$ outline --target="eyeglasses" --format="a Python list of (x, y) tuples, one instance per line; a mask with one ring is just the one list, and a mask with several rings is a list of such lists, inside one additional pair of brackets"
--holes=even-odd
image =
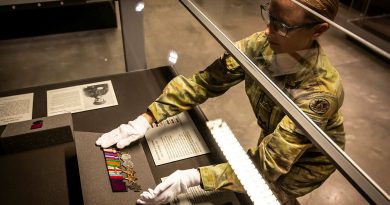
[(269, 13), (269, 3), (270, 5), (269, 1), (268, 3), (260, 5), (261, 10), (261, 14), (262, 18), (266, 24), (271, 26), (273, 30), (277, 32), (280, 35), (284, 37), (288, 37), (288, 32), (289, 32), (296, 29), (303, 28), (310, 28), (322, 22), (314, 22), (296, 26), (290, 26), (274, 17)]

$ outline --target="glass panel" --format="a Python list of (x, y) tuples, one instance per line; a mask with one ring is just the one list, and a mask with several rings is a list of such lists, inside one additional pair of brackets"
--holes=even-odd
[[(145, 44), (146, 56), (148, 68), (153, 68), (169, 64), (168, 60), (169, 52), (174, 50), (178, 55), (177, 63), (174, 66), (178, 73), (186, 77), (190, 77), (195, 73), (204, 69), (223, 54), (224, 50), (221, 46), (202, 26), (187, 10), (179, 1), (149, 1), (145, 2), (144, 18), (145, 20)], [(206, 103), (199, 106), (210, 120), (221, 118), (228, 122), (229, 125), (235, 126), (235, 131), (240, 136), (245, 135), (247, 140), (241, 141), (245, 149), (251, 147), (256, 144), (260, 128), (258, 127), (249, 102), (244, 90), (244, 83), (240, 83), (232, 88), (223, 95), (216, 98), (209, 98)], [(230, 5), (224, 1), (202, 1), (205, 5), (200, 8), (210, 8), (222, 15), (223, 9), (220, 8)], [(253, 17), (253, 22), (259, 22), (258, 15), (255, 20)], [(238, 108), (236, 104), (238, 100), (242, 102)], [(236, 1), (238, 5), (242, 4), (238, 1)], [(239, 113), (239, 116), (232, 113)], [(249, 26), (248, 29), (254, 29)], [(159, 21), (154, 20), (159, 18)], [(241, 30), (237, 29), (238, 33)], [(198, 1), (193, 3), (199, 3)]]
[[(59, 2), (61, 1), (49, 2), (41, 1), (40, 6), (30, 0), (26, 1), (14, 2), (12, 7), (9, 2), (3, 2), (0, 13), (2, 17), (3, 26), (0, 36), (0, 91), (16, 89), (98, 76), (116, 73), (125, 72), (125, 68), (118, 2), (100, 1), (85, 3)], [(14, 19), (11, 21), (5, 16), (10, 16)]]
[[(386, 140), (389, 119), (386, 117), (389, 101), (385, 90), (389, 85), (386, 80), (389, 74), (386, 61), (372, 52), (346, 37), (345, 33), (332, 27), (320, 37), (320, 43), (322, 48), (327, 55), (332, 66), (336, 68), (342, 79), (345, 95), (344, 103), (341, 109), (345, 121), (344, 126), (346, 134), (346, 153), (361, 167), (388, 193), (390, 187), (385, 176), (385, 171), (389, 157), (385, 151), (389, 145)], [(209, 99), (206, 103), (200, 106), (209, 119), (221, 118), (227, 121), (245, 149), (256, 145), (260, 131), (257, 122), (256, 115), (264, 115), (268, 113), (260, 113), (252, 101), (245, 96), (245, 84), (241, 83), (231, 89), (221, 97)], [(247, 37), (255, 32), (264, 30), (267, 26), (261, 21), (260, 2), (254, 1), (210, 1), (196, 0), (194, 2), (208, 18), (234, 42)], [(363, 197), (353, 197), (353, 201), (349, 196), (359, 195), (347, 181), (336, 172), (324, 185), (311, 194), (299, 200), (303, 201), (308, 199), (326, 204), (335, 203), (345, 204), (360, 203), (367, 203)], [(332, 107), (337, 110), (340, 104), (331, 104), (334, 97), (338, 98), (338, 102), (343, 102), (342, 91), (336, 91), (329, 99), (318, 96), (308, 96), (306, 104), (306, 111), (321, 117)], [(310, 25), (314, 21), (294, 22), (292, 18), (283, 19), (283, 16), (289, 16), (285, 13), (280, 16), (274, 16), (273, 22), (280, 20), (291, 33), (295, 30), (308, 31), (316, 24)], [(193, 66), (193, 71), (186, 71), (187, 75), (203, 69), (214, 60), (222, 55), (223, 51), (212, 58), (208, 54), (206, 58), (211, 62), (200, 67), (194, 66), (189, 62), (177, 66), (179, 73), (183, 67)], [(329, 121), (318, 121), (328, 134), (335, 134), (329, 130), (337, 123)], [(298, 58), (278, 53), (277, 59), (287, 62)], [(290, 84), (285, 91), (290, 96), (296, 96), (291, 94), (291, 90), (298, 93), (302, 91), (295, 88), (296, 84)], [(201, 51), (203, 52), (214, 49), (215, 45), (202, 42)], [(347, 194), (338, 195), (340, 184), (347, 190), (353, 190)], [(318, 56), (318, 47), (314, 50), (305, 51), (299, 58), (314, 52)], [(334, 84), (327, 84), (328, 82), (320, 81), (324, 84), (314, 86), (333, 88)], [(332, 198), (323, 199), (316, 198), (322, 196), (328, 196), (331, 190), (335, 191)], [(274, 79), (276, 84), (280, 85), (277, 76), (268, 75)], [(275, 41), (272, 49), (276, 50), (279, 45)], [(276, 115), (269, 109), (269, 118)], [(196, 51), (199, 41), (195, 41), (196, 46), (191, 49)], [(310, 61), (313, 59), (307, 58), (299, 61)], [(277, 71), (283, 71), (284, 67), (280, 66)], [(258, 62), (252, 56), (248, 56), (251, 60)], [(322, 65), (326, 67), (328, 62), (323, 61)], [(340, 13), (345, 12), (341, 4)], [(302, 77), (306, 77), (310, 74), (304, 73)], [(267, 128), (277, 126), (268, 124)], [(291, 99), (297, 102), (297, 97)], [(367, 136), (371, 137), (367, 143)], [(286, 31), (281, 33), (286, 36)], [(338, 75), (335, 71), (332, 75)], [(258, 100), (263, 98), (256, 96)], [(271, 103), (268, 98), (267, 103)]]

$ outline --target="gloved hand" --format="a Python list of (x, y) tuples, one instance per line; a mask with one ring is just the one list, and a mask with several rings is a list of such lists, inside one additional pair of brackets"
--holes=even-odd
[(104, 134), (96, 141), (96, 145), (103, 147), (101, 148), (106, 148), (111, 146), (115, 144), (120, 149), (121, 149), (127, 146), (131, 143), (141, 138), (145, 135), (146, 131), (151, 128), (151, 126), (147, 120), (146, 119), (146, 118), (141, 115), (134, 120), (127, 123), (129, 124), (122, 124), (117, 128), (109, 132)]
[(156, 186), (154, 190), (149, 189), (149, 191), (145, 191), (141, 193), (140, 197), (137, 201), (137, 203), (150, 205), (161, 204), (167, 203), (173, 200), (178, 194), (186, 192), (189, 187), (196, 186), (200, 184), (200, 172), (196, 169), (188, 169), (186, 170), (178, 170), (173, 173), (166, 178), (163, 182)]

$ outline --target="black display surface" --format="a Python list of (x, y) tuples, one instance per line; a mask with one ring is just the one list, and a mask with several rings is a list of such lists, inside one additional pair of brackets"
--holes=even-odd
[(63, 143), (72, 142), (73, 140), (72, 128), (73, 126), (71, 115), (70, 113), (65, 113), (67, 114), (63, 114), (50, 117), (39, 118), (31, 120), (16, 123), (12, 123), (6, 126), (6, 128), (3, 132), (0, 137), (0, 141), (1, 147), (5, 153), (12, 153), (26, 151), (28, 150), (41, 148)]
[(1, 204), (13, 205), (26, 204), (80, 204), (82, 199), (76, 159), (74, 143), (70, 142), (54, 146), (6, 155), (0, 155), (0, 192)]
[[(0, 97), (29, 93), (34, 93), (33, 114), (33, 119), (47, 116), (47, 98), (46, 91), (56, 89), (102, 81), (111, 80), (119, 105), (111, 107), (72, 114), (73, 124), (76, 131), (98, 132), (103, 133), (111, 130), (122, 123), (126, 123), (146, 111), (147, 106), (157, 98), (166, 84), (174, 75), (174, 71), (169, 67), (159, 67), (161, 68), (150, 69), (92, 78), (73, 81), (47, 85), (8, 91), (0, 92)], [(0, 126), (0, 132), (3, 132), (5, 126)]]
[[(123, 204), (135, 204), (141, 192), (135, 192), (131, 190), (127, 192), (112, 192), (110, 183), (102, 150), (93, 143), (100, 137), (101, 133), (79, 132), (75, 132), (75, 141), (78, 159), (82, 190), (84, 204), (104, 205), (105, 204), (114, 204), (118, 205)], [(137, 178), (136, 182), (141, 185), (141, 189), (144, 190), (150, 187), (154, 187), (155, 183), (141, 145), (138, 141), (123, 150), (131, 154), (134, 165), (135, 175)]]
[[(83, 204), (81, 185), (76, 150), (74, 142), (68, 142), (47, 147), (32, 149), (10, 154), (6, 154), (2, 148), (0, 148), (0, 191), (1, 204)], [(35, 119), (47, 116), (47, 102), (46, 91), (66, 87), (107, 80), (111, 80), (117, 96), (118, 106), (72, 114), (73, 125), (74, 131), (106, 132), (131, 119), (144, 112), (148, 104), (152, 102), (159, 94), (164, 86), (174, 75), (172, 69), (167, 67), (153, 69), (94, 78), (15, 90), (1, 92), (0, 97), (8, 96), (26, 93), (34, 93), (33, 114), (33, 119)], [(0, 133), (3, 133), (5, 126), (0, 126)]]
[[(46, 91), (61, 88), (108, 80), (112, 81), (118, 102), (118, 106), (109, 107), (72, 114), (73, 128), (78, 137), (76, 141), (76, 146), (74, 142), (8, 155), (4, 153), (0, 155), (0, 176), (2, 182), (6, 179), (6, 183), (1, 183), (0, 197), (15, 196), (8, 199), (7, 204), (19, 204), (27, 202), (36, 196), (43, 195), (33, 204), (50, 204), (57, 199), (62, 200), (56, 204), (95, 204), (91, 197), (100, 195), (104, 197), (104, 192), (98, 193), (88, 192), (83, 200), (82, 186), (94, 186), (94, 181), (82, 181), (87, 178), (99, 179), (96, 184), (108, 179), (106, 171), (93, 176), (85, 175), (85, 170), (94, 168), (87, 165), (94, 162), (95, 158), (89, 161), (85, 158), (87, 150), (92, 149), (97, 152), (99, 148), (92, 144), (100, 133), (107, 132), (145, 112), (148, 105), (158, 97), (165, 86), (175, 75), (175, 71), (170, 67), (161, 67), (159, 68), (137, 71), (114, 75), (93, 78), (23, 89), (1, 92), (0, 97), (34, 92), (33, 119), (47, 116), (46, 103), (47, 105)], [(136, 145), (138, 151), (143, 150), (147, 162), (140, 163), (138, 174), (150, 172), (148, 179), (140, 184), (144, 188), (160, 183), (160, 179), (167, 176), (178, 169), (185, 169), (208, 165), (223, 161), (223, 157), (212, 138), (205, 122), (206, 119), (198, 107), (188, 112), (212, 153), (158, 166), (155, 166), (145, 139), (141, 139)], [(26, 174), (32, 177), (33, 182), (11, 179)], [(4, 167), (17, 162), (19, 171), (15, 172)], [(30, 174), (26, 173), (21, 169), (26, 166), (30, 168)], [(76, 147), (78, 152), (84, 153), (79, 160), (76, 155)], [(4, 131), (5, 126), (0, 126), (0, 132)], [(88, 148), (83, 149), (84, 144), (88, 142)], [(56, 187), (56, 193), (49, 187)], [(52, 170), (51, 172), (41, 172), (47, 169)], [(34, 160), (42, 160), (38, 163), (34, 163)], [(94, 134), (79, 134), (81, 133), (96, 133)], [(38, 153), (32, 156), (30, 152)], [(39, 191), (38, 195), (31, 194)], [(127, 199), (126, 195), (121, 201)], [(106, 177), (101, 178), (99, 174)]]

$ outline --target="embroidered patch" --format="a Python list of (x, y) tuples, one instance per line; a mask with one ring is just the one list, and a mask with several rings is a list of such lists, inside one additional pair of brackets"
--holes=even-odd
[(312, 100), (311, 99), (309, 106), (311, 110), (318, 114), (323, 114), (325, 113), (329, 110), (330, 106), (330, 102), (323, 98), (316, 98)]

